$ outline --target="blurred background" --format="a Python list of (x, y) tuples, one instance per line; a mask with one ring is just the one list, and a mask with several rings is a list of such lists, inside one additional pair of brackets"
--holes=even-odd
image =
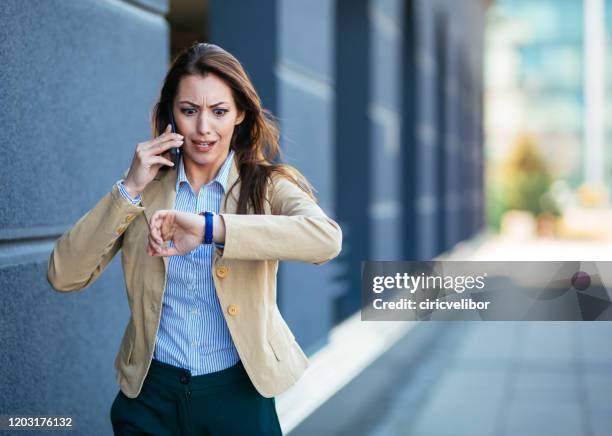
[(308, 373), (276, 401), (284, 432), (293, 435), (344, 434), (439, 436), (608, 435), (612, 426), (612, 326), (604, 322), (366, 322), (360, 321), (360, 268), (363, 260), (610, 260), (612, 251), (611, 163), (612, 114), (608, 96), (612, 88), (611, 68), (612, 0), (3, 0), (0, 4), (0, 99), (5, 141), (0, 178), (0, 288), (5, 301), (0, 307), (0, 414), (74, 415), (78, 434), (111, 435), (110, 406), (118, 390), (112, 363), (129, 316), (119, 256), (88, 290), (69, 294), (54, 293), (46, 281), (47, 259), (55, 240), (106, 194), (129, 166), (136, 144), (150, 138), (149, 116), (168, 66), (179, 51), (197, 41), (210, 41), (230, 51), (244, 64), (264, 103), (279, 119), (285, 160), (301, 169), (317, 189), (321, 207), (340, 223), (344, 234), (342, 254), (324, 266), (284, 262), (279, 269), (279, 308), (312, 362)]

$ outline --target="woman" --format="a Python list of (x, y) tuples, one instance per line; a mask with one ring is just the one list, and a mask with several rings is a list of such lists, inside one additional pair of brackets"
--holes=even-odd
[[(154, 139), (138, 144), (129, 171), (100, 202), (59, 239), (49, 259), (48, 280), (59, 291), (76, 291), (94, 282), (120, 248), (131, 315), (115, 363), (120, 390), (110, 410), (115, 434), (281, 434), (273, 398), (296, 382), (309, 363), (276, 306), (276, 274), (279, 260), (294, 260), (320, 264), (334, 258), (340, 252), (342, 235), (339, 226), (317, 206), (310, 185), (296, 169), (274, 162), (279, 153), (279, 132), (267, 112), (262, 109), (260, 99), (239, 61), (216, 45), (199, 43), (184, 51), (170, 67), (152, 115)], [(178, 158), (168, 152), (179, 148)], [(174, 121), (177, 132), (170, 131)]]

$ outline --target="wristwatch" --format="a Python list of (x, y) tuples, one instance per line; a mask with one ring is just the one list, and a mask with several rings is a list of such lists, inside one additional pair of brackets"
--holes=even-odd
[(214, 214), (212, 212), (206, 211), (198, 214), (204, 216), (205, 220), (205, 228), (203, 244), (212, 244), (213, 242), (213, 218)]

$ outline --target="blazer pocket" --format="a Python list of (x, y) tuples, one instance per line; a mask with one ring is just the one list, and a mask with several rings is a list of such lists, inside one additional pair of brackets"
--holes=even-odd
[(268, 339), (268, 343), (270, 346), (277, 361), (281, 361), (285, 360), (286, 344), (283, 343), (277, 332), (273, 332)]
[(135, 340), (132, 340), (129, 345), (129, 349), (127, 357), (127, 361), (128, 365), (132, 363), (133, 353), (135, 345)]
[(126, 332), (126, 336), (125, 341), (122, 345), (121, 352), (123, 355), (123, 360), (127, 365), (131, 364), (132, 358), (135, 342), (135, 332), (134, 327), (132, 322), (130, 321)]

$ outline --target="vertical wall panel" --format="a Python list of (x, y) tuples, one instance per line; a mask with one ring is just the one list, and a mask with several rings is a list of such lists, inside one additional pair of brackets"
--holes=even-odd
[(367, 0), (337, 0), (336, 5), (335, 38), (335, 112), (336, 198), (338, 215), (343, 231), (343, 249), (339, 259), (344, 268), (343, 277), (347, 283), (346, 292), (337, 298), (335, 311), (337, 320), (344, 319), (359, 309), (361, 297), (361, 262), (370, 258), (371, 234), (369, 211), (372, 179), (369, 157), (370, 149), (371, 125), (369, 121), (370, 71), (370, 31)]
[(398, 0), (371, 0), (368, 12), (371, 31), (370, 37), (371, 57), (371, 92), (369, 106), (369, 121), (372, 125), (369, 141), (369, 149), (370, 171), (372, 175), (371, 198), (369, 208), (372, 250), (369, 260), (400, 260), (402, 255), (401, 250), (401, 169), (400, 165), (401, 95), (398, 91), (400, 86), (402, 27), (402, 2)]
[[(278, 118), (281, 131), (281, 147), (286, 161), (300, 169), (316, 188), (320, 205), (330, 216), (335, 217), (333, 193), (334, 189), (333, 114), (334, 97), (333, 86), (333, 3), (327, 0), (304, 2), (293, 0), (270, 0), (254, 3), (224, 0), (211, 2), (211, 39), (234, 54), (243, 64), (261, 96), (264, 106), (272, 111)], [(328, 331), (334, 324), (334, 297), (342, 291), (336, 281), (337, 265), (333, 262), (320, 266), (291, 262), (285, 262), (279, 268), (278, 293), (279, 306), (301, 345), (307, 350), (313, 351), (325, 343)]]

